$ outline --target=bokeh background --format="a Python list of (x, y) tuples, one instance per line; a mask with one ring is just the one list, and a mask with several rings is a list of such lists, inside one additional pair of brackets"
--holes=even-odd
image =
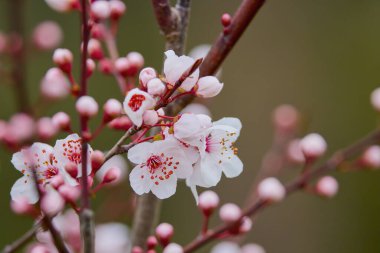
[[(328, 140), (329, 153), (354, 141), (376, 127), (378, 117), (369, 104), (369, 94), (380, 82), (380, 31), (380, 0), (320, 0), (269, 0), (265, 5), (223, 65), (223, 80), (226, 89), (212, 101), (210, 108), (215, 119), (225, 116), (239, 117), (243, 123), (243, 130), (238, 145), (246, 169), (239, 178), (232, 180), (223, 180), (215, 190), (220, 194), (222, 201), (242, 204), (259, 167), (263, 155), (270, 146), (273, 132), (270, 113), (278, 105), (288, 103), (297, 107), (303, 115), (303, 132), (317, 131)], [(268, 208), (259, 217), (247, 240), (263, 245), (268, 252), (348, 253), (365, 252), (380, 252), (380, 172), (342, 173), (336, 175), (340, 184), (340, 192), (334, 200), (325, 200), (303, 193), (297, 193), (279, 205)], [(144, 55), (147, 65), (161, 69), (163, 54), (163, 40), (158, 31), (149, 1), (126, 0), (128, 11), (122, 22), (118, 43), (121, 52), (138, 51)], [(188, 50), (199, 44), (212, 43), (221, 30), (220, 15), (226, 12), (233, 13), (240, 1), (216, 0), (193, 1), (188, 41)], [(10, 164), (11, 153), (1, 148), (0, 158), (0, 247), (16, 238), (32, 225), (28, 218), (16, 216), (9, 211), (9, 193), (11, 185), (20, 175)], [(191, 192), (182, 183), (177, 194), (163, 203), (161, 220), (173, 223), (176, 227), (175, 241), (185, 243), (195, 236), (200, 227), (201, 216), (197, 210)], [(29, 36), (35, 25), (44, 20), (55, 20), (61, 25), (65, 33), (63, 46), (72, 49), (78, 61), (79, 41), (79, 21), (76, 13), (58, 14), (48, 8), (42, 0), (25, 0), (25, 22)], [(32, 52), (29, 57), (27, 79), (30, 96), (33, 101), (37, 100), (40, 81), (47, 68), (52, 66), (51, 53)], [(114, 79), (97, 74), (90, 80), (90, 92), (101, 104), (112, 96), (122, 100)], [(3, 84), (0, 78), (0, 119), (8, 119), (16, 108), (11, 87)], [(72, 98), (48, 106), (46, 113), (52, 115), (59, 110), (69, 111), (77, 123)], [(96, 148), (108, 149), (121, 134), (107, 131), (92, 145)], [(7, 1), (3, 0), (0, 4), (0, 26), (3, 31), (7, 30)], [(121, 201), (131, 194), (126, 182), (124, 188), (117, 191)], [(95, 200), (95, 208), (99, 208), (106, 195), (101, 193)], [(297, 170), (290, 170), (284, 173), (284, 182), (296, 174)], [(131, 217), (119, 217), (120, 221), (131, 223)], [(210, 252), (206, 248), (199, 252)]]

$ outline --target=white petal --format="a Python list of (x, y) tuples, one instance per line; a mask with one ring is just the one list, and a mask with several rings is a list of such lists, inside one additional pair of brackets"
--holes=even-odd
[(160, 199), (165, 199), (173, 195), (176, 191), (177, 183), (177, 179), (175, 176), (171, 176), (163, 182), (160, 182), (158, 185), (154, 184), (152, 185), (152, 189), (151, 189), (154, 195)]
[(219, 182), (221, 178), (222, 172), (221, 168), (217, 166), (217, 162), (216, 162), (208, 155), (206, 155), (206, 157), (202, 159), (200, 166), (201, 166), (200, 172), (201, 170), (202, 179), (205, 183), (207, 185), (212, 186), (216, 186)]
[(131, 148), (128, 152), (128, 158), (131, 162), (136, 164), (140, 164), (146, 161), (150, 155), (154, 152), (155, 152), (155, 144), (147, 142), (143, 142), (143, 143), (138, 144)]
[(214, 122), (213, 124), (214, 126), (219, 125), (223, 125), (232, 127), (236, 129), (238, 133), (239, 136), (240, 132), (240, 131), (242, 127), (242, 123), (241, 122), (238, 118), (230, 117), (226, 117)]
[(202, 128), (208, 128), (212, 126), (212, 122), (210, 121), (212, 121), (210, 116), (203, 114), (196, 114), (197, 117), (201, 123)]
[(36, 203), (38, 200), (38, 192), (37, 192), (35, 184), (31, 177), (23, 176), (16, 181), (12, 187), (11, 192), (11, 196), (12, 200), (16, 201), (21, 198), (25, 198), (28, 199), (29, 203), (32, 204)]
[(241, 160), (235, 155), (229, 160), (225, 161), (221, 164), (223, 172), (224, 172), (225, 176), (229, 178), (233, 178), (238, 176), (242, 173), (243, 169), (243, 164)]
[(196, 205), (198, 205), (199, 201), (199, 196), (197, 190), (196, 185), (192, 184), (190, 180), (188, 178), (186, 181), (187, 186), (190, 188), (196, 202)]
[(201, 121), (199, 119), (195, 114), (183, 114), (180, 118), (174, 125), (174, 134), (176, 138), (181, 139), (192, 137), (198, 134), (202, 129)]
[(131, 172), (129, 176), (131, 186), (134, 191), (139, 195), (141, 195), (149, 192), (153, 184), (151, 180), (149, 178), (148, 168), (146, 167), (142, 167), (138, 164)]

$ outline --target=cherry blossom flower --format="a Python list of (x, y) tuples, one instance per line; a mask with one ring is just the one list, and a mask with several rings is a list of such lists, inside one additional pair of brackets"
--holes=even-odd
[[(61, 140), (57, 140), (57, 141), (54, 147), (54, 153), (57, 160), (60, 166), (61, 170), (66, 182), (73, 186), (78, 184), (77, 180), (71, 177), (69, 173), (66, 172), (63, 168), (69, 163), (74, 163), (78, 168), (78, 174), (77, 178), (80, 178), (82, 174), (82, 142), (80, 137), (76, 134), (72, 134)], [(92, 149), (89, 145), (87, 159), (88, 157), (87, 166), (87, 171), (89, 175), (91, 172), (91, 160), (90, 162), (91, 157)]]
[(143, 115), (146, 110), (151, 109), (155, 106), (155, 100), (147, 93), (137, 88), (135, 88), (128, 92), (128, 93), (123, 104), (125, 112), (133, 123), (137, 126), (139, 127), (142, 125), (143, 121)]
[[(184, 72), (192, 66), (196, 62), (193, 58), (184, 55), (180, 56), (176, 55), (173, 50), (169, 50), (165, 52), (166, 57), (167, 57), (164, 63), (164, 72), (167, 82), (173, 85), (178, 81)], [(194, 71), (194, 73), (187, 78), (185, 80), (180, 87), (186, 91), (190, 91), (194, 87), (198, 80), (199, 76), (199, 69)]]
[(175, 193), (178, 178), (184, 179), (190, 176), (192, 172), (192, 161), (189, 160), (183, 150), (179, 148), (177, 142), (167, 140), (150, 143), (141, 143), (130, 149), (128, 155), (129, 160), (137, 165), (130, 174), (130, 182), (133, 189), (139, 195), (152, 191), (158, 198), (163, 199), (170, 197)]
[[(240, 119), (234, 118), (224, 118), (213, 123), (212, 126), (208, 127), (208, 116), (204, 115), (192, 116), (190, 113), (188, 116), (182, 115), (181, 119), (174, 124), (174, 136), (184, 142), (197, 147), (200, 153), (200, 160), (194, 166), (194, 173), (187, 179), (187, 183), (191, 188), (195, 196), (197, 196), (195, 186), (208, 187), (215, 186), (220, 180), (223, 172), (229, 178), (239, 176), (243, 169), (243, 164), (236, 154), (238, 150), (233, 146), (240, 133), (241, 125)], [(198, 123), (196, 118), (194, 116), (198, 118)]]
[(37, 202), (38, 198), (38, 193), (35, 187), (34, 177), (33, 173), (35, 173), (38, 181), (37, 183), (43, 187), (47, 185), (51, 179), (60, 173), (60, 170), (58, 166), (58, 161), (54, 154), (54, 149), (49, 145), (42, 143), (34, 143), (30, 148), (24, 149), (14, 154), (11, 161), (15, 168), (24, 175), (16, 181), (11, 190), (11, 196), (14, 201), (16, 201), (21, 198), (28, 198), (29, 203), (33, 204)]

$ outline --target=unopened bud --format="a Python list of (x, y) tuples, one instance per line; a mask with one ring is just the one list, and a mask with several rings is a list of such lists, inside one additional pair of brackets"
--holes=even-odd
[(96, 67), (96, 66), (95, 62), (91, 59), (87, 59), (86, 63), (87, 77), (90, 77), (93, 73)]
[(34, 213), (34, 206), (30, 204), (27, 198), (21, 197), (16, 200), (12, 200), (10, 204), (12, 211), (17, 214), (22, 215), (26, 215)]
[(95, 116), (98, 112), (98, 104), (95, 100), (95, 99), (89, 96), (82, 96), (77, 100), (76, 105), (76, 109), (80, 115), (87, 117), (91, 117)]
[(90, 39), (88, 42), (88, 52), (89, 56), (93, 59), (98, 60), (102, 59), (104, 56), (104, 55), (101, 44), (97, 39)]
[(380, 88), (378, 88), (374, 90), (371, 94), (371, 99), (370, 97), (371, 103), (373, 107), (376, 111), (380, 112)]
[(154, 78), (149, 81), (148, 80), (147, 86), (147, 90), (150, 95), (155, 96), (159, 96), (163, 94), (165, 92), (166, 88), (165, 84), (158, 78)]
[(61, 43), (62, 39), (63, 36), (62, 31), (58, 24), (52, 21), (46, 21), (41, 23), (34, 29), (33, 34), (33, 41), (37, 48), (44, 50), (48, 50), (56, 48)]
[(122, 58), (118, 58), (115, 62), (115, 68), (117, 72), (121, 75), (125, 77), (129, 74), (130, 63), (128, 59), (124, 57), (120, 57)]
[(315, 188), (317, 193), (321, 196), (329, 198), (331, 198), (335, 196), (337, 194), (339, 186), (338, 183), (335, 178), (334, 178), (330, 176), (326, 176), (319, 179), (319, 181), (317, 183)]
[(178, 244), (175, 243), (171, 243), (164, 248), (163, 253), (183, 253), (184, 251), (183, 247)]
[(251, 243), (244, 245), (241, 249), (241, 253), (265, 253), (265, 251), (263, 247), (257, 244)]
[(293, 131), (296, 129), (298, 122), (299, 114), (298, 116), (298, 111), (292, 105), (288, 105), (284, 104), (279, 106), (274, 110), (272, 118), (273, 120), (274, 125), (278, 130), (287, 132), (289, 131)]
[(65, 184), (61, 186), (58, 189), (59, 194), (68, 202), (73, 202), (77, 201), (80, 196), (81, 192), (79, 187), (70, 186), (70, 185)]
[(242, 213), (240, 206), (239, 208), (236, 204), (230, 203), (226, 203), (228, 204), (225, 204), (220, 208), (219, 213), (220, 219), (225, 222), (229, 223), (238, 221)]
[(172, 225), (168, 223), (160, 223), (156, 228), (155, 233), (156, 231), (156, 236), (159, 241), (161, 245), (165, 246), (168, 245), (174, 233), (174, 229)]
[(113, 64), (111, 60), (107, 58), (105, 58), (99, 61), (99, 63), (98, 68), (101, 73), (109, 75), (113, 73), (112, 72)]
[(72, 68), (73, 56), (73, 55), (70, 50), (61, 48), (59, 48), (55, 50), (53, 56), (53, 61), (62, 71), (66, 73), (70, 73)]
[(321, 157), (325, 152), (327, 148), (327, 144), (323, 137), (320, 135), (316, 133), (311, 133), (313, 134), (309, 134), (302, 139), (300, 143), (300, 146), (302, 151), (307, 159), (313, 159)]
[(143, 117), (143, 121), (145, 125), (147, 125), (151, 126), (156, 124), (159, 120), (159, 118), (157, 112), (154, 110), (148, 110), (144, 112)]
[(125, 6), (124, 2), (123, 2), (119, 0), (110, 0), (109, 2), (111, 13), (111, 18), (117, 20), (124, 14), (126, 10), (126, 6)]
[(78, 167), (75, 163), (71, 162), (68, 162), (65, 166), (64, 168), (67, 173), (73, 178), (77, 178), (78, 174)]
[(66, 131), (70, 129), (70, 118), (68, 114), (64, 112), (59, 112), (54, 115), (53, 114), (52, 120), (53, 124), (58, 128)]
[(128, 71), (128, 75), (134, 76), (137, 75), (138, 71), (144, 66), (144, 59), (142, 55), (140, 53), (136, 52), (129, 52), (126, 57), (128, 60), (130, 64), (130, 67)]
[(299, 139), (294, 139), (288, 144), (287, 151), (287, 155), (290, 161), (295, 163), (297, 164), (301, 164), (305, 163), (305, 157), (303, 152), (302, 152)]
[(210, 190), (209, 190), (200, 194), (199, 199), (199, 208), (203, 211), (204, 215), (209, 216), (210, 216), (217, 207), (219, 204), (219, 199), (218, 195), (214, 192)]
[(265, 200), (273, 202), (277, 202), (281, 201), (285, 197), (286, 191), (284, 187), (278, 179), (271, 177), (270, 177), (261, 181), (258, 186), (257, 191), (259, 198)]
[(111, 13), (110, 5), (108, 1), (104, 0), (97, 0), (91, 4), (91, 13), (95, 19), (99, 20), (103, 20), (109, 18)]
[(201, 77), (198, 82), (198, 87), (196, 91), (196, 95), (203, 98), (208, 98), (213, 97), (219, 94), (221, 91), (223, 87), (223, 83), (220, 83), (218, 79), (216, 77), (212, 76), (207, 76), (205, 77)]
[(105, 161), (105, 157), (103, 153), (104, 152), (98, 151), (100, 150), (96, 150), (92, 152), (91, 156), (91, 160), (92, 170), (96, 173), (98, 171)]
[(253, 223), (251, 219), (248, 217), (244, 217), (242, 220), (242, 222), (239, 228), (239, 233), (249, 233), (247, 232), (251, 231)]
[(158, 244), (157, 238), (154, 236), (149, 236), (146, 243), (147, 244), (147, 248), (150, 249), (154, 249)]
[(121, 169), (117, 167), (112, 167), (108, 169), (103, 178), (103, 179), (102, 183), (106, 184), (115, 182), (116, 181), (120, 178), (121, 174)]
[(52, 189), (46, 192), (43, 196), (40, 204), (42, 211), (46, 214), (51, 217), (56, 216), (59, 212), (63, 210), (65, 203), (64, 199), (61, 196), (58, 192)]
[(109, 122), (108, 126), (113, 129), (120, 130), (128, 130), (133, 124), (130, 119), (126, 116), (122, 116), (117, 118), (116, 118), (110, 122)]
[(150, 67), (148, 67), (146, 68), (145, 68), (140, 71), (139, 78), (140, 84), (144, 87), (146, 87), (148, 82), (154, 78), (158, 77), (157, 76), (156, 70)]
[(232, 21), (231, 15), (227, 13), (224, 13), (221, 18), (221, 22), (224, 27), (226, 27), (230, 25), (231, 23), (231, 19)]
[(376, 145), (374, 145), (369, 147), (364, 151), (364, 152), (361, 158), (361, 161), (363, 165), (368, 167), (374, 169), (380, 168), (380, 146)]
[(118, 100), (114, 99), (108, 99), (106, 103), (104, 104), (103, 108), (105, 116), (107, 120), (107, 122), (119, 116), (121, 116), (120, 115), (122, 111), (122, 106), (120, 102)]

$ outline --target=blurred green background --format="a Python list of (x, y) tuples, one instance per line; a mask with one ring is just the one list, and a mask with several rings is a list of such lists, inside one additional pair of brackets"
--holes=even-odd
[[(380, 52), (380, 0), (356, 0), (269, 0), (265, 5), (223, 65), (223, 81), (226, 87), (221, 94), (213, 100), (210, 108), (215, 119), (225, 116), (239, 117), (243, 123), (243, 130), (238, 145), (245, 168), (243, 175), (233, 180), (223, 180), (215, 190), (220, 194), (222, 201), (242, 204), (258, 169), (262, 156), (270, 146), (272, 135), (271, 112), (277, 106), (284, 103), (295, 105), (303, 114), (307, 132), (314, 131), (321, 133), (328, 140), (329, 153), (354, 141), (376, 127), (377, 119), (369, 103), (369, 94), (379, 84)], [(302, 193), (297, 193), (279, 205), (271, 207), (261, 214), (247, 240), (263, 245), (268, 252), (348, 253), (367, 252), (380, 252), (380, 172), (363, 172), (336, 174), (340, 185), (340, 192), (335, 199), (327, 201)], [(163, 54), (163, 40), (158, 31), (149, 1), (126, 0), (128, 11), (122, 22), (118, 44), (122, 54), (132, 51), (139, 51), (145, 56), (146, 65), (161, 69)], [(188, 50), (199, 44), (212, 43), (221, 30), (220, 17), (224, 12), (233, 13), (240, 1), (216, 0), (193, 1), (188, 41)], [(21, 235), (31, 224), (30, 219), (16, 216), (9, 211), (9, 192), (14, 180), (21, 175), (10, 165), (11, 154), (2, 149), (0, 155), (0, 247)], [(185, 243), (195, 236), (200, 227), (200, 217), (190, 192), (182, 183), (177, 194), (163, 203), (161, 220), (174, 223), (176, 228), (175, 242)], [(61, 25), (65, 33), (63, 46), (73, 50), (78, 61), (79, 41), (79, 22), (77, 13), (58, 14), (48, 8), (42, 0), (26, 0), (25, 15), (27, 31), (29, 35), (35, 25), (44, 20), (55, 20)], [(52, 66), (51, 53), (32, 52), (29, 57), (28, 70), (28, 86), (33, 102), (38, 98), (39, 83), (47, 68)], [(90, 92), (101, 104), (111, 96), (122, 100), (114, 79), (97, 74), (90, 80)], [(15, 109), (11, 87), (0, 85), (0, 117), (7, 120)], [(72, 98), (48, 107), (47, 115), (51, 115), (60, 110), (69, 111), (77, 123)], [(110, 148), (120, 134), (107, 131), (92, 146), (98, 149)], [(8, 26), (6, 2), (13, 0), (1, 0), (0, 5), (1, 29), (6, 31)], [(126, 200), (131, 191), (126, 190), (120, 194)], [(287, 179), (296, 174), (294, 170), (284, 174)], [(96, 200), (95, 207), (103, 200), (103, 193)], [(130, 222), (130, 218), (122, 218), (126, 222)], [(207, 248), (199, 252), (209, 252)]]

